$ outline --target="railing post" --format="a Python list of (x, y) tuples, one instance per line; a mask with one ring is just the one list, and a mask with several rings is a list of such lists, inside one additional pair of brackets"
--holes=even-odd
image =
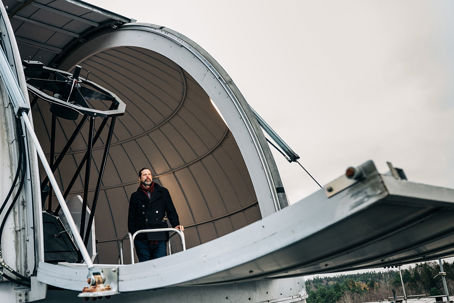
[(133, 237), (131, 233), (128, 233), (128, 235), (130, 243), (130, 248), (131, 260), (131, 264), (132, 264), (136, 263), (134, 261), (134, 241)]
[(120, 242), (120, 264), (124, 265), (122, 264), (124, 264), (123, 249), (123, 239), (121, 239)]
[(185, 241), (184, 232), (175, 228), (158, 228), (154, 229), (148, 229), (140, 230), (136, 231), (132, 236), (131, 233), (127, 233), (130, 240), (131, 261), (131, 264), (134, 264), (134, 240), (137, 235), (141, 233), (147, 233), (160, 232), (169, 231), (176, 232), (180, 237), (180, 239), (182, 243), (182, 248), (184, 252), (186, 249)]

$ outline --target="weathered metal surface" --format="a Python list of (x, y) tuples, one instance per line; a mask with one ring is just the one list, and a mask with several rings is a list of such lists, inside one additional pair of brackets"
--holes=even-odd
[[(201, 287), (176, 287), (147, 291), (143, 291), (124, 293), (111, 297), (108, 302), (133, 302), (138, 303), (161, 302), (207, 303), (220, 302), (232, 303), (243, 302), (270, 302), (281, 303), (304, 302), (306, 296), (304, 278), (294, 278), (292, 279), (264, 280), (220, 285), (212, 285)], [(79, 302), (82, 300), (76, 298), (77, 292), (58, 290), (50, 290), (47, 295), (46, 302)]]
[[(369, 173), (366, 177), (347, 189), (330, 198), (326, 197), (324, 190), (320, 190), (307, 198), (259, 221), (223, 237), (185, 251), (160, 259), (120, 267), (120, 291), (127, 291), (183, 285), (201, 285), (259, 279), (283, 277), (394, 265), (432, 258), (437, 255), (449, 253), (454, 250), (454, 190), (435, 187), (397, 180), (392, 177)], [(69, 282), (62, 279), (52, 285), (73, 289)], [(57, 273), (59, 266), (46, 264), (46, 271)], [(363, 168), (372, 172), (375, 167), (372, 162), (364, 163)], [(65, 268), (69, 272), (74, 271), (73, 277), (79, 275), (75, 268)], [(41, 274), (42, 281), (53, 284)]]

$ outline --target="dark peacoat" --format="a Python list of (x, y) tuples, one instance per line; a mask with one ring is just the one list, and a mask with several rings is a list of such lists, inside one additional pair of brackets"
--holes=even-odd
[[(144, 229), (163, 228), (168, 227), (168, 223), (163, 219), (166, 215), (172, 227), (180, 225), (178, 215), (169, 193), (167, 189), (155, 183), (153, 192), (150, 199), (146, 193), (139, 187), (136, 192), (131, 194), (129, 205), (128, 222), (128, 231), (132, 234), (138, 230)], [(135, 239), (142, 240), (168, 240), (168, 233), (163, 232), (161, 233), (155, 233), (139, 234)]]

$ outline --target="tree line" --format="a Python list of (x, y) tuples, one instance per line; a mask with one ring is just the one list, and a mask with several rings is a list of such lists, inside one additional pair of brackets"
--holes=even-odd
[[(393, 296), (393, 289), (399, 297), (403, 294), (399, 272), (395, 267), (382, 272), (370, 272), (358, 274), (351, 274), (320, 278), (316, 277), (306, 281), (306, 290), (309, 296), (306, 303), (357, 303), (371, 301), (378, 301), (385, 300)], [(438, 263), (430, 262), (416, 265), (402, 270), (402, 274), (407, 295), (420, 295), (431, 296), (444, 294)], [(448, 286), (449, 294), (454, 294), (454, 264), (445, 262), (443, 264)]]

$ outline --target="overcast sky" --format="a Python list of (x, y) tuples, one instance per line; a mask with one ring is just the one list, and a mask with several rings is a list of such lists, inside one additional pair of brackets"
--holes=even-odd
[[(164, 1), (144, 0), (92, 0), (88, 2), (140, 21), (166, 26), (187, 36), (207, 51), (222, 65), (251, 105), (301, 157), (301, 162), (323, 185), (342, 174), (348, 166), (360, 164), (372, 158), (381, 172), (387, 171), (386, 160), (404, 169), (410, 181), (450, 187), (454, 186), (454, 1), (369, 1), (235, 0), (225, 1), (203, 0), (168, 0)], [(318, 187), (299, 167), (276, 155), (281, 174), (289, 198), (293, 202), (315, 191)]]

